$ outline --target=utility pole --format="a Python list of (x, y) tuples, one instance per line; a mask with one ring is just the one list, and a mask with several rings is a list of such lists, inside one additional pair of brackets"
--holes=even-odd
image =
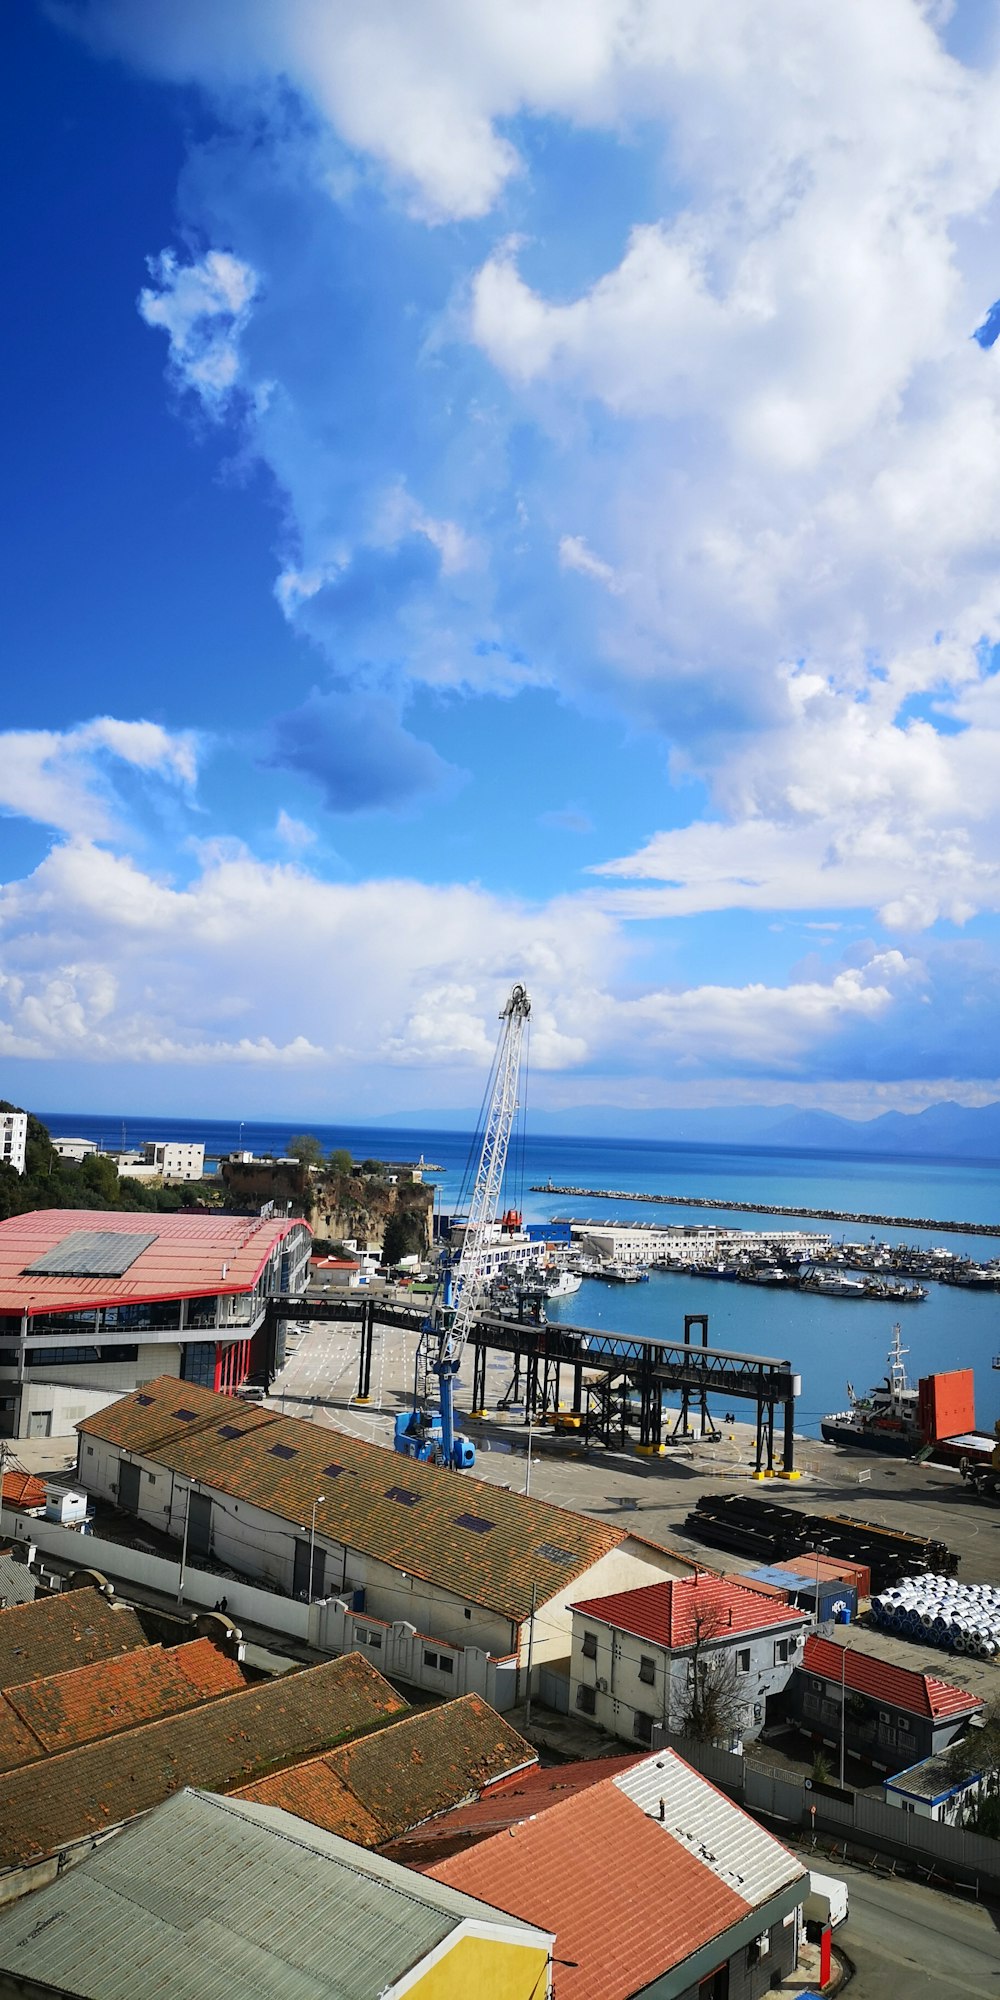
[(527, 1689), (525, 1715), (525, 1725), (526, 1729), (530, 1727), (531, 1717), (531, 1680), (533, 1660), (534, 1636), (534, 1626), (536, 1606), (536, 1583), (532, 1583), (528, 1641), (527, 1672)]
[(182, 1546), (179, 1567), (177, 1593), (177, 1601), (179, 1607), (183, 1601), (183, 1588), (187, 1554), (191, 1496), (194, 1487), (188, 1486), (182, 1538)]
[(840, 1744), (839, 1781), (843, 1790), (845, 1782), (845, 1736), (846, 1714), (846, 1661), (847, 1649), (845, 1645), (842, 1649), (841, 1690), (841, 1721)]
[(315, 1549), (316, 1514), (317, 1506), (325, 1502), (325, 1495), (321, 1494), (314, 1498), (312, 1505), (312, 1510), (310, 1532), (310, 1556), (308, 1602), (312, 1603), (314, 1599), (314, 1571)]

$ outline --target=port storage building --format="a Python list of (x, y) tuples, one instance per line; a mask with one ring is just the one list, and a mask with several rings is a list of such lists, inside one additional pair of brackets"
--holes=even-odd
[(759, 2000), (797, 1965), (802, 1906), (809, 1884), (802, 1862), (672, 1751), (591, 1763), (588, 1776), (575, 1767), (568, 1786), (564, 1769), (540, 1771), (482, 1805), (445, 1816), (429, 1834), (463, 1828), (466, 1846), (424, 1869), (434, 1880), (492, 1899), (521, 1917), (555, 1932), (556, 1991), (560, 2000), (629, 2000), (639, 1995), (658, 2000)]
[(503, 1711), (525, 1695), (529, 1648), (535, 1680), (546, 1663), (569, 1660), (571, 1600), (692, 1572), (693, 1563), (617, 1525), (605, 1523), (446, 1469), (408, 1459), (361, 1439), (259, 1406), (244, 1405), (166, 1377), (80, 1422), (77, 1478), (96, 1501), (115, 1505), (180, 1542), (186, 1529), (189, 1563), (213, 1559), (242, 1576), (318, 1604), (312, 1642), (327, 1653), (365, 1649), (382, 1671), (443, 1696), (475, 1691)]
[(843, 1715), (846, 1750), (882, 1771), (897, 1772), (939, 1752), (965, 1732), (972, 1717), (982, 1711), (983, 1701), (966, 1690), (930, 1674), (911, 1670), (814, 1634), (807, 1639), (804, 1651), (788, 1689), (788, 1711), (811, 1734), (829, 1744), (839, 1744)]
[(47, 1210), (0, 1221), (0, 1437), (68, 1436), (80, 1418), (163, 1373), (230, 1393), (264, 1362), (262, 1343), (268, 1299), (273, 1293), (306, 1289), (311, 1233), (300, 1219), (213, 1214)]
[(479, 1993), (501, 2000), (546, 2000), (552, 1933), (362, 1850), (283, 1811), (185, 1788), (138, 1823), (120, 1832), (31, 1900), (30, 1910), (0, 1911), (0, 1995), (57, 1994), (65, 2000), (135, 2000), (142, 1994), (310, 1996), (310, 2000), (464, 2000)]

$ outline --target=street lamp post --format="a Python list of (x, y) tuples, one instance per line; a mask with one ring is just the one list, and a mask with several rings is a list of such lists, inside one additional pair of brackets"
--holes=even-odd
[(312, 1504), (312, 1509), (310, 1533), (310, 1561), (308, 1595), (308, 1600), (310, 1604), (314, 1601), (314, 1569), (315, 1547), (316, 1512), (318, 1505), (325, 1503), (325, 1495), (321, 1494), (316, 1496)]
[(841, 1789), (844, 1789), (845, 1777), (846, 1677), (846, 1660), (847, 1648), (845, 1645), (842, 1649), (841, 1688), (841, 1717), (839, 1779)]

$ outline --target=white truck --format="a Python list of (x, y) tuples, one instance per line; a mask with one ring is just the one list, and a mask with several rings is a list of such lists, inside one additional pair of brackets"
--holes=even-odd
[(804, 1903), (804, 1913), (808, 1935), (811, 1927), (815, 1927), (817, 1934), (826, 1927), (835, 1928), (847, 1919), (849, 1910), (849, 1893), (847, 1884), (842, 1880), (814, 1871), (809, 1872), (809, 1890)]

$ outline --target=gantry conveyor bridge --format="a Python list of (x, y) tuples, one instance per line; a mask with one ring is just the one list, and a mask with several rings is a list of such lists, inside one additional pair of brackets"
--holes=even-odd
[[(782, 1412), (781, 1474), (794, 1475), (794, 1412), (801, 1381), (788, 1360), (709, 1346), (707, 1314), (685, 1314), (682, 1339), (634, 1335), (539, 1320), (527, 1308), (520, 1317), (484, 1313), (476, 1317), (468, 1339), (473, 1355), (472, 1414), (486, 1415), (488, 1354), (511, 1357), (511, 1381), (498, 1407), (521, 1406), (525, 1425), (550, 1421), (609, 1448), (638, 1430), (637, 1449), (651, 1455), (691, 1435), (720, 1436), (708, 1410), (708, 1395), (753, 1403), (756, 1411), (755, 1471), (774, 1473), (776, 1411)], [(357, 1401), (370, 1398), (373, 1341), (376, 1324), (420, 1333), (426, 1324), (426, 1309), (381, 1301), (374, 1296), (325, 1298), (280, 1296), (269, 1301), (269, 1350), (272, 1368), (279, 1355), (278, 1327), (285, 1319), (356, 1323), (361, 1328)], [(667, 1432), (662, 1397), (666, 1390), (679, 1398), (679, 1408)]]

